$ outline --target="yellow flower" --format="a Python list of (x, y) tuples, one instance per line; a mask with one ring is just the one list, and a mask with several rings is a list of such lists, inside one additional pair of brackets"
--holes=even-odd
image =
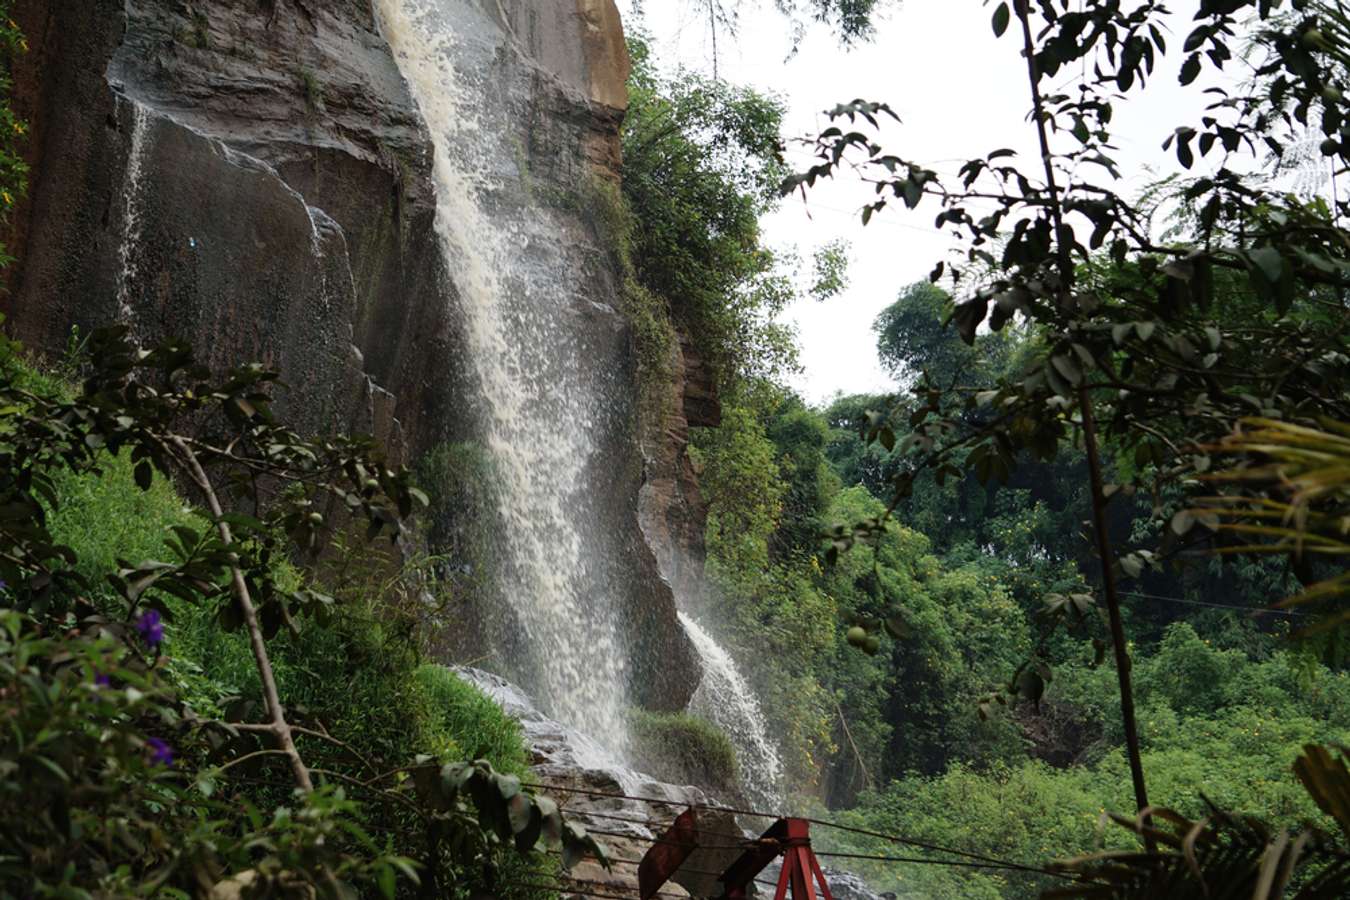
[(0, 198), (4, 198), (3, 199), (6, 205), (12, 205), (13, 201), (11, 196), (8, 191), (0, 191)]

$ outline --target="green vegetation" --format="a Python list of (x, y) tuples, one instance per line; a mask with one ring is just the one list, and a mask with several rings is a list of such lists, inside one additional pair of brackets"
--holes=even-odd
[[(820, 535), (837, 523), (865, 522), (882, 514), (904, 457), (904, 422), (893, 420), (897, 443), (889, 450), (860, 436), (867, 410), (889, 407), (890, 398), (841, 397), (819, 411), (761, 382), (725, 404), (723, 425), (694, 435), (707, 503), (708, 574), (717, 592), (719, 624), (747, 662), (796, 784), (813, 784), (845, 824), (1012, 860), (1040, 864), (1106, 846), (1128, 848), (1131, 835), (1102, 827), (1103, 812), (1130, 807), (1129, 776), (1114, 672), (1097, 663), (1091, 630), (1045, 635), (1046, 597), (1088, 590), (1080, 572), (1093, 561), (1076, 532), (1090, 514), (1082, 484), (1083, 455), (1069, 447), (1052, 462), (1022, 465), (1005, 486), (983, 483), (973, 474), (938, 479), (924, 473), (878, 538), (826, 564)], [(1186, 567), (1146, 572), (1127, 608), (1145, 767), (1154, 801), (1198, 818), (1212, 803), (1292, 828), (1307, 820), (1332, 829), (1289, 768), (1306, 743), (1341, 741), (1350, 730), (1350, 674), (1311, 644), (1288, 644), (1288, 616), (1248, 614), (1293, 591), (1293, 579), (1275, 560), (1209, 558)], [(894, 353), (899, 377), (926, 367), (931, 375), (995, 381), (1030, 352), (1035, 336), (1007, 333), (981, 338), (971, 355), (940, 323), (948, 305), (928, 288), (907, 290), (877, 321), (880, 351)], [(877, 887), (919, 897), (1033, 897), (1055, 882), (1042, 876), (878, 863), (858, 864)], [(990, 699), (1033, 649), (1054, 668), (1040, 702), (1003, 706)], [(1113, 509), (1115, 527), (1141, 545), (1165, 535), (1176, 500), (1158, 510), (1122, 497)], [(830, 850), (894, 856), (889, 842), (826, 833)], [(931, 337), (907, 358), (897, 354), (887, 334), (898, 320)], [(849, 630), (859, 624), (875, 635), (872, 655), (850, 646)], [(983, 352), (985, 340), (998, 342), (998, 352)], [(1236, 608), (1194, 606), (1216, 600)]]
[(697, 785), (720, 792), (736, 791), (738, 773), (737, 762), (734, 748), (727, 736), (711, 722), (688, 713), (655, 713), (634, 708), (628, 719), (634, 744), (633, 761), (636, 768), (669, 783)]
[[(780, 376), (795, 366), (795, 351), (788, 333), (773, 319), (796, 294), (778, 255), (760, 244), (758, 218), (778, 202), (778, 186), (786, 173), (779, 155), (779, 134), (783, 111), (780, 102), (748, 90), (688, 73), (674, 80), (659, 76), (640, 32), (634, 32), (629, 43), (633, 64), (623, 136), (625, 223), (634, 279), (640, 288), (632, 303), (640, 312), (638, 332), (656, 331), (644, 318), (666, 318), (695, 342), (724, 384), (741, 375)], [(664, 317), (654, 311), (659, 304), (666, 308)]]
[[(1165, 239), (1154, 238), (1152, 199), (1134, 205), (1116, 193), (1111, 120), (1170, 50), (1153, 7), (993, 3), (992, 28), (1026, 61), (1030, 126), (1042, 152), (1024, 163), (1009, 149), (972, 157), (952, 180), (882, 146), (887, 104), (856, 99), (830, 110), (810, 167), (785, 179), (784, 190), (807, 192), (822, 180), (859, 172), (877, 193), (861, 212), (864, 224), (893, 204), (938, 206), (936, 226), (956, 235), (957, 251), (924, 284), (905, 287), (875, 325), (881, 361), (902, 386), (894, 396), (839, 398), (825, 410), (810, 410), (773, 380), (741, 376), (724, 394), (723, 427), (694, 437), (708, 507), (708, 567), (723, 628), (749, 662), (794, 776), (855, 825), (1035, 866), (1105, 846), (1125, 853), (1067, 864), (1111, 886), (1080, 885), (1073, 896), (1279, 896), (1288, 884), (1320, 897), (1344, 896), (1350, 812), (1339, 799), (1350, 784), (1343, 757), (1323, 748), (1346, 736), (1344, 631), (1347, 396), (1344, 209), (1321, 197), (1291, 194), (1271, 171), (1237, 176), (1219, 156), (1263, 149), (1279, 160), (1307, 128), (1322, 129), (1321, 152), (1340, 166), (1350, 147), (1342, 83), (1350, 61), (1350, 19), (1339, 4), (1300, 3), (1288, 14), (1272, 3), (1202, 4), (1182, 50), (1182, 86), (1241, 51), (1262, 66), (1217, 114), (1181, 123), (1166, 144), (1187, 171), (1209, 157), (1205, 172), (1162, 187), (1179, 210)], [(1055, 883), (1042, 874), (867, 864), (881, 885), (920, 897), (1033, 897)], [(842, 848), (882, 855), (894, 845), (857, 838)], [(1132, 812), (1165, 806), (1137, 823)]]
[[(12, 18), (13, 0), (0, 0), (0, 96), (0, 226), (8, 226), (15, 208), (26, 193), (28, 167), (21, 154), (21, 148), (28, 135), (28, 124), (15, 115), (12, 105), (12, 87), (11, 74), (15, 58), (29, 51), (27, 40)], [(4, 244), (0, 242), (0, 270), (10, 265), (15, 260), (7, 252)]]
[[(639, 38), (623, 135), (626, 178), (545, 199), (578, 211), (612, 244), (648, 401), (658, 402), (678, 334), (714, 367), (723, 422), (692, 434), (689, 454), (706, 499), (706, 616), (745, 665), (784, 755), (793, 802), (858, 830), (818, 832), (817, 847), (871, 858), (896, 854), (895, 835), (918, 862), (857, 859), (876, 887), (914, 898), (1029, 898), (1055, 887), (1093, 897), (1345, 895), (1350, 864), (1350, 773), (1343, 744), (1349, 731), (1350, 363), (1345, 208), (1290, 192), (1268, 173), (1234, 174), (1224, 163), (1175, 185), (1173, 227), (1156, 238), (1150, 205), (1127, 202), (1089, 172), (1115, 173), (1110, 121), (1169, 50), (1153, 5), (994, 3), (991, 26), (1026, 62), (1038, 156), (1025, 170), (1006, 149), (969, 159), (954, 185), (869, 136), (889, 107), (858, 99), (831, 110), (809, 170), (791, 175), (780, 156), (781, 102), (712, 78), (660, 76)], [(36, 371), (0, 337), (0, 551), (0, 889), (64, 896), (187, 894), (245, 878), (279, 894), (423, 891), (432, 896), (531, 896), (493, 881), (549, 863), (532, 853), (543, 835), (558, 838), (566, 860), (599, 849), (548, 802), (519, 792), (527, 757), (518, 727), (473, 688), (424, 658), (428, 584), (452, 599), (482, 595), (496, 534), (492, 468), (481, 446), (447, 442), (418, 464), (425, 495), (363, 440), (299, 438), (271, 417), (271, 375), (255, 365), (213, 374), (175, 342), (141, 356), (118, 331), (102, 333), (59, 374)], [(965, 251), (907, 287), (875, 322), (876, 349), (898, 391), (810, 406), (783, 385), (795, 348), (776, 316), (797, 295), (838, 296), (848, 252), (827, 244), (801, 292), (757, 225), (785, 190), (805, 189), (852, 166), (878, 187), (862, 217), (933, 202)], [(1310, 126), (1339, 172), (1350, 159), (1350, 15), (1335, 3), (1203, 3), (1181, 48), (1183, 86), (1234, 56), (1233, 34), (1252, 32), (1243, 56), (1262, 60), (1251, 85), (1168, 138), (1181, 167), (1260, 146), (1277, 156)], [(728, 736), (697, 716), (632, 711), (637, 765), (665, 778), (733, 791), (737, 760)], [(831, 22), (846, 40), (866, 35), (875, 0), (783, 0), (781, 10)], [(0, 106), (0, 197), (8, 214), (22, 188), (18, 122)], [(359, 537), (399, 536), (417, 501), (437, 508), (424, 533), (430, 558), (374, 549)], [(322, 109), (322, 85), (304, 68), (296, 72), (311, 115)], [(945, 847), (1006, 865), (955, 867)], [(1086, 872), (1100, 884), (1064, 885), (1064, 872)], [(0, 43), (23, 50), (12, 22)]]
[[(518, 727), (474, 688), (422, 660), (422, 570), (353, 536), (398, 530), (420, 493), (361, 440), (304, 441), (272, 420), (262, 367), (237, 368), (219, 381), (176, 342), (135, 357), (117, 329), (93, 335), (87, 359), (69, 361), (85, 378), (78, 389), (31, 369), (14, 343), (0, 340), (0, 506), (0, 693), (9, 724), (1, 741), (0, 892), (20, 886), (69, 895), (155, 896), (232, 884), (337, 897), (357, 890), (393, 897), (399, 884), (467, 896), (501, 874), (518, 881), (550, 863), (530, 852), (543, 834), (562, 841), (571, 859), (599, 849), (546, 801), (518, 793), (527, 756)], [(164, 470), (194, 479), (209, 504), (217, 503), (213, 485), (228, 481), (259, 515), (213, 514), (177, 491)], [(313, 499), (327, 491), (342, 497), (356, 522), (324, 538)], [(219, 434), (238, 431), (225, 448), (174, 433), (175, 413), (186, 406)], [(285, 488), (249, 498), (249, 479), (222, 474), (239, 464)], [(129, 387), (162, 378), (154, 396)]]
[(299, 82), (308, 114), (314, 116), (324, 111), (324, 87), (318, 75), (311, 69), (307, 67), (301, 67), (296, 70), (296, 76)]
[(519, 723), (505, 715), (497, 704), (472, 685), (456, 676), (446, 667), (425, 663), (414, 671), (416, 680), (426, 697), (432, 734), (424, 746), (435, 746), (438, 740), (446, 745), (440, 754), (454, 758), (486, 758), (500, 771), (518, 775), (525, 773), (529, 756), (523, 741)]

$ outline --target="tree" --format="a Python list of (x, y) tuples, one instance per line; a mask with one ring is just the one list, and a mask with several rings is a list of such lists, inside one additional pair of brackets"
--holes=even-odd
[(952, 306), (951, 296), (945, 291), (927, 281), (905, 287), (896, 302), (881, 312), (872, 327), (877, 337), (877, 350), (883, 367), (901, 383), (913, 383), (924, 375), (929, 383), (952, 389), (984, 389), (994, 385), (1008, 363), (1008, 349), (1013, 344), (1007, 331), (981, 335), (969, 345), (945, 326)]
[(781, 103), (750, 90), (692, 74), (669, 80), (658, 77), (641, 36), (629, 38), (634, 67), (629, 84), (629, 105), (623, 132), (624, 175), (623, 193), (633, 220), (632, 255), (637, 281), (665, 306), (671, 319), (693, 342), (714, 369), (722, 388), (738, 377), (776, 379), (796, 366), (790, 333), (773, 320), (796, 293), (776, 254), (760, 244), (758, 217), (779, 202), (777, 187), (785, 173), (780, 155)]
[[(1196, 211), (1194, 228), (1179, 241), (1155, 241), (1145, 214), (1115, 191), (1110, 128), (1114, 106), (1146, 83), (1167, 47), (1159, 4), (1038, 4), (1017, 0), (995, 5), (992, 24), (996, 35), (1011, 34), (1026, 62), (1039, 164), (1020, 168), (1012, 151), (998, 148), (961, 166), (959, 185), (949, 187), (933, 169), (891, 153), (857, 127), (893, 114), (886, 104), (856, 100), (830, 111), (837, 124), (817, 136), (815, 166), (786, 180), (784, 190), (805, 189), (849, 163), (876, 187), (877, 199), (863, 210), (864, 223), (892, 202), (913, 208), (930, 199), (940, 207), (935, 224), (960, 236), (966, 247), (961, 259), (937, 265), (931, 280), (948, 276), (959, 298), (950, 320), (969, 345), (985, 322), (996, 332), (1019, 320), (1044, 342), (1016, 376), (966, 398), (965, 415), (953, 415), (942, 385), (920, 382), (905, 449), (941, 476), (971, 466), (986, 480), (1005, 481), (1023, 456), (1051, 460), (1070, 437), (1082, 444), (1087, 463), (1098, 579), (1110, 629), (1137, 808), (1148, 809), (1117, 582), (1140, 573), (1151, 557), (1116, 552), (1106, 506), (1122, 489), (1107, 483), (1102, 466), (1104, 436), (1139, 463), (1133, 486), (1173, 484), (1209, 466), (1203, 446), (1227, 431), (1228, 423), (1259, 406), (1295, 419), (1344, 413), (1346, 368), (1329, 362), (1342, 356), (1349, 319), (1336, 295), (1350, 270), (1340, 209), (1286, 195), (1276, 186), (1237, 174), (1223, 158), (1212, 173), (1187, 183), (1181, 198)], [(1344, 12), (1324, 4), (1300, 4), (1294, 17), (1272, 19), (1274, 2), (1202, 3), (1183, 45), (1182, 84), (1232, 58), (1239, 16), (1254, 13), (1262, 23), (1255, 37), (1258, 79), (1250, 89), (1223, 93), (1198, 122), (1181, 124), (1166, 140), (1185, 169), (1214, 152), (1283, 155), (1285, 134), (1320, 112), (1325, 154), (1346, 160), (1343, 51), (1323, 30), (1344, 28)], [(1236, 326), (1215, 316), (1215, 286), (1223, 272), (1245, 278), (1260, 306), (1260, 313)], [(1094, 279), (1090, 264), (1098, 252), (1138, 276), (1133, 288)], [(836, 550), (876, 538), (880, 523), (874, 520), (835, 534)], [(1029, 699), (1039, 699), (1047, 677), (1033, 665), (1012, 686)], [(863, 431), (868, 438), (892, 445), (895, 435), (880, 414)], [(893, 478), (897, 499), (912, 489), (911, 470)], [(1172, 524), (1180, 538), (1190, 530), (1184, 518)]]

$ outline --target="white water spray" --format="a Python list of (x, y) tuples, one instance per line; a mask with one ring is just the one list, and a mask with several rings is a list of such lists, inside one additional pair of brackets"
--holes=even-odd
[(133, 282), (137, 272), (135, 257), (140, 243), (142, 224), (141, 187), (149, 144), (150, 116), (146, 108), (138, 102), (128, 99), (132, 113), (132, 127), (130, 144), (122, 191), (122, 239), (118, 250), (120, 267), (117, 291), (117, 317), (121, 324), (134, 326)]
[(447, 266), (462, 305), (470, 369), (476, 377), (483, 404), (482, 440), (493, 457), (503, 537), (498, 579), (502, 599), (514, 611), (536, 683), (534, 690), (556, 718), (600, 738), (621, 757), (626, 750), (627, 652), (620, 639), (615, 598), (593, 544), (603, 530), (585, 497), (583, 474), (594, 463), (609, 414), (606, 386), (583, 373), (579, 314), (588, 286), (563, 256), (558, 228), (546, 210), (533, 208), (518, 176), (502, 163), (514, 157), (510, 113), (492, 103), (502, 95), (497, 66), (517, 52), (476, 0), (377, 0), (382, 29), (427, 124), (433, 143), (437, 207), (435, 223)]
[(680, 611), (678, 617), (699, 655), (703, 669), (702, 679), (690, 703), (690, 709), (719, 726), (730, 738), (737, 752), (742, 785), (755, 807), (761, 809), (781, 808), (783, 795), (783, 769), (781, 759), (769, 736), (757, 698), (729, 655), (694, 619)]

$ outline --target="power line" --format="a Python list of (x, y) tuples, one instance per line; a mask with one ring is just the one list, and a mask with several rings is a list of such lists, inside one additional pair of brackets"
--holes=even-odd
[(1202, 607), (1249, 612), (1253, 615), (1268, 614), (1302, 618), (1308, 617), (1308, 614), (1296, 611), (1228, 604), (1174, 597), (1170, 597), (1140, 592), (1120, 591), (1121, 595)]
[(1027, 867), (1011, 863), (1006, 864), (987, 862), (940, 860), (924, 857), (913, 857), (837, 852), (815, 851), (815, 855), (820, 858), (831, 858), (908, 863), (927, 865), (940, 865), (950, 867), (974, 868), (1004, 870), (1046, 875), (1077, 880), (1074, 876), (1034, 867)]
[[(657, 823), (650, 820), (616, 814), (585, 810), (577, 810), (571, 813), (572, 817), (577, 819), (600, 818), (613, 820), (642, 825), (655, 832), (665, 832), (674, 822)], [(724, 838), (735, 841), (750, 840), (743, 835), (730, 834), (725, 832), (713, 831), (700, 827), (698, 831), (700, 835), (705, 835)], [(563, 812), (569, 812), (565, 808)]]
[[(596, 834), (651, 844), (684, 847), (690, 846), (686, 842), (670, 840), (659, 837), (645, 837), (633, 834), (599, 829), (587, 829), (589, 834)], [(723, 845), (698, 844), (698, 849), (719, 850), (736, 850), (743, 851), (756, 842), (752, 839), (744, 838), (740, 843)]]
[[(764, 819), (802, 818), (806, 822), (819, 826), (880, 839), (937, 853), (943, 853), (986, 864), (988, 868), (1012, 869), (1080, 882), (1083, 878), (1041, 867), (1013, 862), (966, 850), (962, 850), (892, 834), (887, 834), (820, 819), (813, 819), (737, 808), (708, 803), (693, 803), (633, 795), (608, 791), (595, 791), (589, 788), (555, 787), (543, 784), (522, 783), (522, 787), (575, 793), (621, 800), (633, 800), (675, 807), (693, 807)], [(673, 843), (677, 846), (688, 846), (658, 838), (643, 838), (617, 831), (604, 831), (593, 828), (593, 833), (651, 843)], [(740, 845), (726, 846), (706, 846), (706, 849), (737, 850), (754, 844), (756, 839), (746, 839)], [(924, 865), (968, 865), (961, 862), (945, 860), (927, 860)]]

